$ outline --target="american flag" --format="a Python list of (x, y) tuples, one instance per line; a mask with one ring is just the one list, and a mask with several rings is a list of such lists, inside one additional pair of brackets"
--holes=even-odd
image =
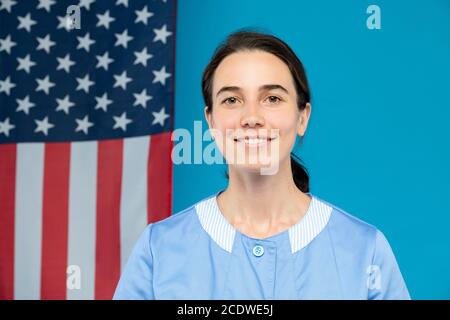
[(174, 116), (175, 0), (0, 0), (0, 299), (111, 299), (122, 269), (138, 236), (149, 223), (171, 215), (171, 137)]

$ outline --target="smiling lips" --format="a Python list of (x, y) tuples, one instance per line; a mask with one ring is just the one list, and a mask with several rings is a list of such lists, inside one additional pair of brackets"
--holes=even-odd
[(260, 136), (255, 136), (257, 137), (248, 137), (234, 138), (233, 140), (236, 142), (242, 143), (243, 142), (248, 146), (259, 146), (264, 145), (270, 142), (276, 138)]

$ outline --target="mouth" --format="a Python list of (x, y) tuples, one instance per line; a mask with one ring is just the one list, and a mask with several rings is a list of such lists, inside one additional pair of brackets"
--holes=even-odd
[(273, 140), (277, 138), (273, 137), (269, 137), (258, 136), (254, 137), (247, 137), (233, 138), (234, 142), (237, 143), (244, 143), (246, 146), (253, 147), (263, 146), (268, 144)]

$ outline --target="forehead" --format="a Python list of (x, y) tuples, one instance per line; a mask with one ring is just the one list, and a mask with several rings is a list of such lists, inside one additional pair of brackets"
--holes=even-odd
[(288, 67), (281, 59), (270, 53), (262, 51), (252, 50), (254, 51), (243, 51), (234, 53), (226, 57), (219, 65), (214, 73), (213, 86), (213, 95), (223, 86), (237, 86), (246, 89), (255, 89), (262, 85), (269, 83), (279, 84), (286, 88), (292, 93), (294, 90), (294, 82), (290, 71)]

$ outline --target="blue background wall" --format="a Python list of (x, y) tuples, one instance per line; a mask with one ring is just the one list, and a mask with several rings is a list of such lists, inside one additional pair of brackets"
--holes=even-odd
[[(313, 95), (312, 102), (313, 110), (307, 135), (302, 146), (295, 149), (310, 172), (311, 192), (375, 226), (385, 233), (394, 251), (413, 299), (450, 299), (450, 136), (449, 132), (450, 108), (450, 0), (418, 1), (367, 1), (361, 0), (329, 1), (209, 0), (178, 0), (177, 36), (176, 105), (175, 127), (193, 130), (194, 120), (203, 120), (203, 130), (207, 128), (203, 115), (203, 103), (201, 95), (201, 74), (216, 46), (231, 32), (244, 27), (259, 27), (282, 38), (294, 49), (306, 67)], [(175, 213), (225, 186), (224, 166), (190, 165), (176, 165), (174, 169), (174, 209)], [(366, 26), (367, 8), (372, 3), (381, 8), (381, 30), (369, 30)]]

